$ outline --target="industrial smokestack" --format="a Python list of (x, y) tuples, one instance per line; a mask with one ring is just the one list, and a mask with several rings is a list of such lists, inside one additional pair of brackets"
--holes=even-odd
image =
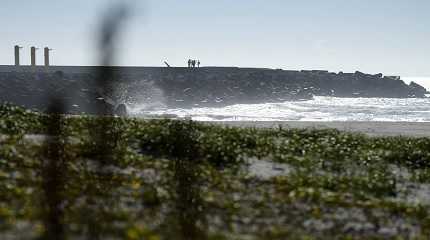
[(38, 48), (37, 48), (33, 46), (32, 48), (31, 46), (31, 66), (36, 66), (36, 50), (38, 50)]
[(23, 48), (18, 45), (15, 45), (14, 49), (15, 61), (15, 66), (20, 66), (20, 49), (21, 49)]
[(44, 50), (45, 66), (50, 66), (50, 51), (53, 49), (49, 49), (48, 47), (45, 47)]

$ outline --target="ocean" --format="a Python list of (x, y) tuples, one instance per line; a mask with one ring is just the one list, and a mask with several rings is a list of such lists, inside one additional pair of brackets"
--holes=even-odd
[(169, 117), (188, 118), (197, 121), (364, 121), (409, 122), (430, 122), (430, 98), (411, 98), (405, 99), (383, 98), (344, 98), (315, 96), (313, 100), (285, 102), (281, 103), (247, 104), (240, 104), (217, 108), (198, 107), (189, 109), (177, 108), (162, 108), (147, 110), (138, 107), (131, 109), (131, 114), (135, 116), (144, 117), (171, 116)]

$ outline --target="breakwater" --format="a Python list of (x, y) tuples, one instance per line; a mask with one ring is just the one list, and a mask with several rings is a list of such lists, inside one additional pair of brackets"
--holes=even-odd
[(107, 89), (99, 89), (96, 84), (95, 79), (102, 67), (56, 66), (47, 67), (13, 66), (0, 66), (0, 102), (8, 101), (29, 107), (43, 110), (46, 105), (46, 96), (55, 95), (64, 98), (71, 112), (76, 113), (92, 113), (96, 111), (91, 106), (97, 105), (97, 99), (104, 99), (106, 105), (129, 104), (147, 102), (149, 107), (156, 103), (169, 107), (222, 106), (241, 103), (253, 103), (276, 102), (310, 99), (315, 95), (322, 96), (349, 97), (418, 98), (425, 97), (426, 89), (416, 83), (406, 84), (398, 77), (391, 77), (380, 74), (367, 74), (359, 72), (351, 73), (333, 73), (326, 71), (292, 71), (277, 69), (242, 68), (228, 67), (180, 68), (154, 67), (108, 67), (113, 72), (111, 84)]

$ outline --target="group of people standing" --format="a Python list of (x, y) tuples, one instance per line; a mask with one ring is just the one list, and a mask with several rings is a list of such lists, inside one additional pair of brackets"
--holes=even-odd
[(188, 62), (188, 68), (194, 68), (197, 67), (195, 66), (200, 67), (200, 60), (195, 60), (189, 59)]

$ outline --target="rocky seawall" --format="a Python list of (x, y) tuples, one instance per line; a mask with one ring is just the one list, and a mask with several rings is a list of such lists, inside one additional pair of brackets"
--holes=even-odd
[[(380, 74), (372, 75), (359, 72), (351, 73), (333, 73), (325, 71), (293, 71), (266, 69), (224, 67), (186, 68), (136, 67), (114, 67), (110, 68), (90, 67), (30, 67), (0, 66), (0, 102), (9, 102), (31, 108), (45, 110), (50, 98), (55, 97), (63, 99), (67, 106), (70, 113), (97, 113), (101, 105), (115, 108), (119, 103), (134, 104), (146, 104), (150, 107), (161, 105), (169, 107), (222, 106), (233, 104), (246, 103), (278, 102), (311, 99), (314, 95), (323, 96), (350, 97), (421, 98), (427, 93), (426, 89), (416, 83), (406, 84), (398, 77), (391, 77)], [(108, 69), (112, 72), (110, 84), (101, 90), (96, 83), (97, 73), (104, 69)]]

